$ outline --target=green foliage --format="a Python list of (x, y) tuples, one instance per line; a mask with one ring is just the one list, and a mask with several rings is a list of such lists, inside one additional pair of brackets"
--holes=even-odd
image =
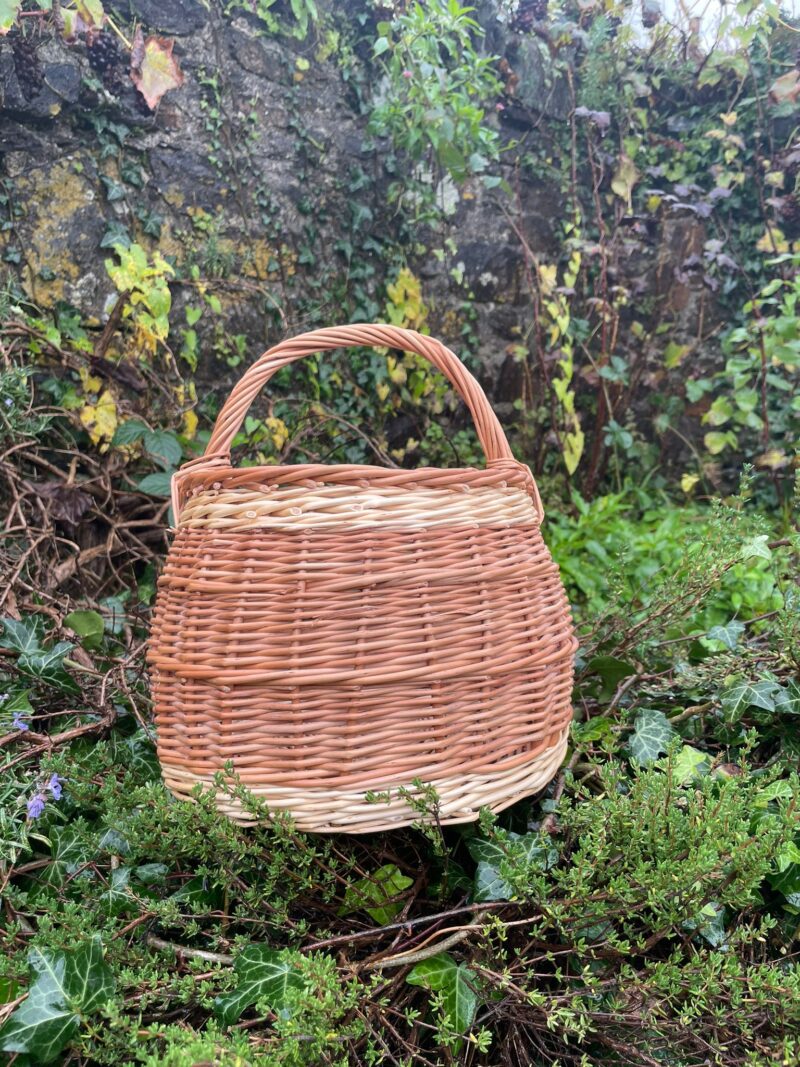
[(789, 467), (800, 429), (800, 332), (797, 303), (800, 296), (800, 255), (787, 255), (768, 261), (774, 265), (786, 264), (792, 272), (788, 278), (775, 278), (762, 288), (757, 298), (744, 304), (745, 325), (736, 327), (727, 333), (723, 345), (727, 358), (725, 368), (710, 379), (701, 379), (693, 385), (698, 396), (707, 391), (716, 395), (703, 419), (706, 424), (716, 428), (705, 434), (704, 442), (709, 451), (716, 455), (730, 448), (768, 470), (778, 471)]
[(290, 1014), (291, 991), (302, 989), (305, 984), (290, 955), (283, 951), (276, 951), (263, 945), (253, 945), (246, 948), (237, 958), (233, 967), (239, 983), (232, 993), (216, 998), (215, 1009), (223, 1021), (229, 1024), (238, 1020), (244, 1010), (259, 1001), (280, 1016)]
[(379, 925), (388, 924), (402, 909), (402, 902), (396, 899), (413, 883), (413, 879), (404, 875), (395, 864), (388, 864), (379, 868), (368, 876), (354, 883), (348, 887), (340, 914), (349, 914), (355, 911), (363, 910)]
[(29, 1054), (38, 1063), (51, 1063), (76, 1035), (82, 1020), (96, 1012), (115, 992), (114, 976), (103, 959), (102, 944), (97, 936), (70, 952), (50, 952), (32, 948), (29, 957), (32, 979), (27, 998), (12, 1014), (0, 1031), (0, 1046), (5, 1052)]
[(370, 131), (376, 136), (389, 136), (396, 150), (418, 165), (415, 182), (394, 182), (390, 189), (390, 198), (406, 202), (417, 217), (434, 216), (439, 211), (452, 212), (444, 188), (436, 189), (441, 174), (446, 174), (456, 185), (473, 175), (481, 175), (489, 185), (499, 181), (486, 173), (499, 157), (500, 144), (497, 132), (486, 122), (485, 103), (497, 94), (501, 86), (494, 71), (495, 57), (480, 55), (474, 41), (484, 33), (471, 14), (475, 9), (463, 6), (456, 0), (432, 0), (426, 3), (414, 3), (391, 22), (379, 23), (373, 53), (384, 71), (384, 85), (370, 117)]
[(270, 34), (279, 34), (284, 33), (303, 41), (307, 36), (310, 26), (317, 22), (319, 15), (315, 0), (289, 0), (290, 18), (281, 18), (280, 7), (279, 0), (257, 0), (253, 3), (248, 3), (244, 0), (229, 0), (225, 7), (226, 14), (239, 10), (254, 11), (266, 32)]
[(11, 441), (23, 438), (36, 438), (43, 432), (52, 420), (52, 416), (33, 412), (31, 408), (32, 394), (29, 380), (32, 373), (32, 368), (13, 365), (0, 371), (0, 441)]
[(439, 1015), (439, 1035), (444, 1047), (457, 1048), (462, 1042), (458, 1039), (470, 1030), (474, 1022), (479, 1000), (476, 986), (478, 977), (466, 965), (457, 963), (449, 953), (441, 953), (415, 965), (405, 978), (409, 984), (420, 986), (438, 995), (432, 1000)]
[(156, 251), (151, 261), (143, 247), (137, 244), (126, 245), (117, 242), (113, 247), (119, 262), (107, 259), (105, 264), (107, 272), (124, 300), (123, 315), (135, 324), (137, 338), (144, 351), (154, 355), (160, 343), (165, 342), (169, 332), (169, 316), (171, 305), (171, 296), (168, 284), (169, 277), (174, 274), (174, 268)]

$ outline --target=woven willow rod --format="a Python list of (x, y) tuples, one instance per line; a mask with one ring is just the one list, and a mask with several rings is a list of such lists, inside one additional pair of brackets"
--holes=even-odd
[[(177, 529), (159, 585), (148, 657), (152, 674), (159, 756), (166, 784), (178, 796), (188, 797), (197, 785), (215, 790), (214, 776), (231, 764), (238, 779), (275, 811), (289, 811), (303, 830), (361, 832), (403, 826), (419, 818), (406, 797), (418, 780), (435, 788), (442, 823), (473, 821), (484, 805), (496, 811), (544, 787), (563, 759), (571, 715), (572, 661), (576, 645), (563, 586), (539, 531), (544, 512), (529, 468), (517, 462), (480, 385), (451, 351), (432, 338), (392, 326), (359, 324), (315, 331), (283, 342), (261, 356), (234, 387), (217, 420), (204, 456), (183, 466), (173, 478), (173, 504)], [(231, 466), (230, 446), (256, 394), (280, 368), (306, 355), (351, 345), (372, 345), (417, 352), (447, 376), (472, 413), (487, 468), (388, 470), (364, 465)], [(219, 810), (242, 823), (253, 819), (229, 790), (216, 791)]]

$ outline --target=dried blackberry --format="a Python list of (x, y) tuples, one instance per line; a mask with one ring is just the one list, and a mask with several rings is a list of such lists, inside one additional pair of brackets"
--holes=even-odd
[(513, 19), (513, 28), (521, 32), (529, 32), (534, 23), (543, 21), (547, 18), (548, 10), (548, 0), (519, 0), (518, 7)]
[(790, 194), (784, 198), (780, 211), (781, 223), (789, 235), (794, 235), (800, 228), (800, 201), (796, 194)]
[(118, 40), (114, 34), (104, 30), (94, 36), (87, 48), (87, 55), (91, 69), (98, 75), (107, 91), (115, 96), (120, 96), (124, 91), (126, 84), (124, 73), (127, 68), (127, 62)]
[(38, 95), (44, 84), (44, 77), (41, 63), (38, 56), (36, 43), (31, 36), (24, 36), (20, 33), (14, 36), (11, 42), (15, 74), (21, 92), (24, 98), (31, 99)]

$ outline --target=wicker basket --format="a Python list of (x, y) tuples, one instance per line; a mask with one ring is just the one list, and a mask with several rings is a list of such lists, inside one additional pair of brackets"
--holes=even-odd
[[(407, 800), (415, 779), (436, 787), (442, 824), (472, 821), (484, 805), (496, 811), (544, 787), (563, 760), (571, 714), (572, 667), (575, 644), (565, 592), (538, 528), (544, 513), (530, 469), (515, 461), (497, 418), (477, 382), (451, 351), (432, 338), (391, 326), (361, 324), (320, 330), (282, 342), (262, 355), (235, 386), (217, 421), (204, 456), (183, 466), (173, 479), (173, 505), (177, 529), (159, 585), (150, 647), (159, 756), (166, 785), (183, 798), (199, 783), (212, 787), (214, 775), (230, 763), (241, 781), (274, 810), (289, 809), (301, 830), (362, 832), (404, 826), (419, 817)], [(421, 354), (449, 378), (470, 409), (486, 458), (486, 469), (396, 469), (351, 465), (231, 467), (230, 446), (254, 397), (278, 369), (308, 354), (353, 345), (385, 346)], [(252, 822), (238, 801), (222, 790), (216, 797), (220, 810), (239, 822)]]

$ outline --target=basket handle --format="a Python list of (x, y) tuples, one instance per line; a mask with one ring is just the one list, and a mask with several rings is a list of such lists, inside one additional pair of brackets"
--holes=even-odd
[(202, 466), (203, 462), (229, 460), (232, 443), (254, 399), (261, 389), (278, 370), (296, 360), (321, 351), (353, 346), (373, 346), (393, 348), (413, 352), (426, 358), (448, 378), (470, 410), (487, 462), (510, 461), (517, 465), (503, 430), (480, 385), (452, 351), (437, 340), (411, 330), (383, 324), (353, 324), (344, 326), (321, 329), (285, 340), (268, 350), (253, 363), (234, 387), (218, 415), (213, 431), (201, 460), (195, 460), (192, 466)]

